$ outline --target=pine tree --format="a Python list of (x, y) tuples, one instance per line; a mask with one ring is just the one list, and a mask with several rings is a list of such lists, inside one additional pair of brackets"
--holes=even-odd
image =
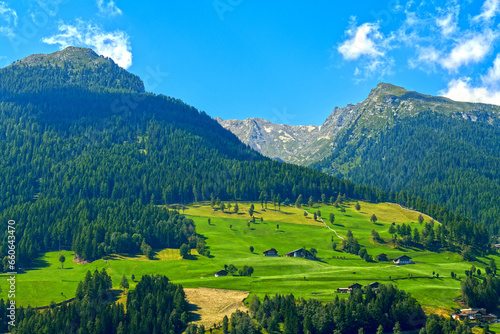
[(396, 233), (396, 229), (395, 229), (394, 225), (390, 225), (389, 230), (389, 232), (388, 230), (389, 234), (394, 235)]
[(129, 289), (129, 285), (128, 280), (124, 274), (120, 283), (120, 286), (124, 289)]
[(182, 258), (186, 258), (189, 254), (189, 246), (186, 244), (182, 244), (180, 248), (180, 255)]
[(495, 259), (492, 258), (490, 261), (489, 267), (490, 267), (494, 274), (495, 276), (497, 271), (497, 267), (496, 264)]
[(300, 208), (302, 204), (302, 196), (300, 193), (295, 203), (295, 206), (298, 208)]
[(229, 324), (228, 317), (226, 316), (224, 316), (222, 324), (222, 328), (223, 334), (229, 334), (228, 327), (228, 322)]

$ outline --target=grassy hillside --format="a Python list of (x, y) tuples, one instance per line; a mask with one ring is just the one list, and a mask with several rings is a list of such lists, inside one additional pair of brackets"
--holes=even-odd
[[(36, 262), (37, 267), (18, 276), (17, 287), (17, 302), (21, 305), (39, 306), (48, 304), (52, 301), (59, 302), (74, 296), (77, 284), (84, 276), (87, 270), (107, 268), (117, 289), (123, 274), (130, 278), (133, 273), (137, 281), (142, 275), (160, 273), (188, 288), (204, 287), (243, 290), (258, 294), (293, 294), (298, 297), (308, 298), (312, 297), (325, 301), (332, 300), (338, 287), (346, 287), (355, 282), (365, 285), (374, 281), (389, 283), (389, 276), (393, 279), (392, 283), (413, 294), (428, 311), (457, 307), (456, 299), (460, 297), (460, 281), (451, 279), (450, 272), (454, 271), (463, 279), (465, 270), (470, 269), (472, 263), (464, 262), (458, 254), (447, 252), (437, 253), (415, 249), (395, 249), (388, 244), (379, 244), (371, 241), (370, 232), (373, 228), (384, 238), (389, 238), (388, 228), (391, 223), (410, 223), (413, 228), (421, 229), (423, 225), (417, 222), (418, 213), (407, 211), (394, 204), (373, 204), (361, 202), (361, 211), (355, 211), (353, 202), (346, 204), (344, 214), (333, 206), (303, 207), (310, 212), (320, 209), (323, 217), (327, 217), (331, 212), (335, 214), (335, 225), (328, 224), (344, 237), (349, 229), (372, 256), (384, 252), (391, 258), (406, 254), (413, 258), (415, 265), (398, 266), (385, 262), (367, 263), (356, 256), (331, 249), (332, 235), (339, 246), (342, 241), (319, 221), (314, 221), (311, 214), (304, 218), (303, 210), (287, 207), (278, 212), (269, 206), (267, 211), (260, 211), (260, 204), (255, 203), (257, 221), (248, 228), (248, 203), (239, 203), (239, 214), (215, 212), (207, 205), (197, 205), (189, 207), (184, 212), (196, 222), (198, 232), (205, 237), (211, 254), (209, 258), (199, 255), (193, 250), (191, 259), (181, 259), (178, 250), (172, 249), (159, 250), (155, 260), (151, 261), (141, 256), (116, 255), (87, 264), (78, 264), (70, 261), (72, 252), (65, 251), (66, 258), (65, 269), (59, 269), (58, 252), (49, 252)], [(265, 258), (261, 252), (274, 246), (281, 255), (304, 246), (317, 248), (319, 261), (285, 257)], [(215, 278), (212, 273), (223, 268), (225, 264), (233, 264), (240, 269), (247, 264), (256, 270), (251, 278), (234, 276)], [(483, 270), (488, 260), (483, 258), (473, 264)], [(378, 220), (375, 225), (369, 221), (371, 214), (377, 214)], [(0, 283), (4, 296), (7, 289), (6, 282), (3, 278)], [(433, 271), (439, 274), (439, 278), (433, 277)], [(254, 253), (249, 250), (250, 245), (255, 248)], [(427, 223), (431, 218), (425, 217)], [(414, 278), (408, 279), (410, 273)], [(132, 289), (136, 283), (131, 282)]]

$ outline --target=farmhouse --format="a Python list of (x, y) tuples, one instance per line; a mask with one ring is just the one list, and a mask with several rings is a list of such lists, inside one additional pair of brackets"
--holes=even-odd
[(302, 248), (290, 252), (286, 254), (285, 255), (285, 256), (290, 257), (300, 257), (308, 259), (312, 259), (313, 258), (311, 253), (308, 251)]
[(414, 264), (414, 263), (410, 257), (405, 255), (403, 255), (393, 260), (394, 264), (399, 265), (401, 265)]
[(498, 249), (500, 249), (500, 243), (496, 244), (494, 244), (494, 247)]
[(482, 320), (485, 322), (496, 322), (498, 317), (496, 315), (492, 314), (484, 314), (486, 315), (482, 315)]
[(277, 250), (273, 248), (272, 248), (270, 249), (269, 249), (263, 252), (263, 256), (268, 257), (277, 257), (279, 256)]
[(357, 289), (361, 289), (362, 287), (362, 285), (357, 283), (353, 283), (355, 284), (352, 284), (346, 288), (339, 288), (337, 289), (337, 293), (350, 293), (354, 290)]
[(368, 284), (366, 287), (366, 289), (370, 289), (373, 290), (378, 289), (378, 288), (380, 284), (379, 282), (375, 282)]
[(470, 320), (478, 322), (493, 322), (497, 320), (497, 316), (493, 314), (488, 314), (486, 313), (486, 309), (482, 308), (479, 308), (475, 309), (471, 308), (469, 309), (465, 309), (457, 310), (456, 312), (452, 313), (452, 318), (456, 320), (460, 320), (463, 321), (467, 319)]
[(221, 277), (229, 275), (227, 274), (229, 273), (225, 270), (221, 270), (217, 272), (213, 275), (216, 277)]

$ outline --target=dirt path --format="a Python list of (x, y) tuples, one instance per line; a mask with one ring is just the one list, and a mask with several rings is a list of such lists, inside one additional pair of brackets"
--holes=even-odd
[(230, 315), (238, 309), (246, 312), (249, 309), (243, 304), (243, 300), (248, 297), (249, 291), (230, 290), (207, 288), (184, 288), (188, 302), (191, 304), (194, 321), (193, 322), (198, 325), (203, 324), (207, 329), (213, 326), (214, 323), (221, 324), (223, 319), (226, 314), (230, 319)]
[[(339, 235), (336, 231), (327, 225), (321, 217), (316, 217), (319, 218), (321, 221), (325, 226), (326, 227), (335, 233), (337, 237), (343, 240), (345, 240), (344, 238)], [(296, 208), (305, 212), (309, 215), (311, 214), (306, 210), (300, 208)]]

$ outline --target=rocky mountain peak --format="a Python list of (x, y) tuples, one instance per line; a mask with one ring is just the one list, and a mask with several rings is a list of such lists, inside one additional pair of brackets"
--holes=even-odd
[(372, 89), (368, 97), (368, 101), (369, 100), (380, 102), (385, 97), (389, 95), (397, 96), (399, 97), (409, 92), (405, 89), (405, 88), (387, 83), (380, 83), (375, 87), (377, 88)]
[(82, 64), (92, 64), (110, 62), (114, 63), (114, 61), (109, 58), (97, 55), (92, 49), (86, 48), (70, 46), (62, 50), (49, 54), (37, 54), (31, 55), (16, 62), (12, 65), (21, 64), (29, 66), (34, 66), (48, 64), (58, 65), (63, 63)]
[(118, 66), (112, 59), (99, 55), (91, 49), (69, 46), (63, 50), (48, 54), (35, 54), (22, 59), (0, 70), (0, 75), (13, 78), (14, 84), (9, 87), (17, 92), (27, 89), (31, 91), (44, 89), (48, 87), (52, 88), (69, 87), (83, 87), (101, 90), (116, 90), (143, 93), (145, 90), (143, 81), (137, 76)]

